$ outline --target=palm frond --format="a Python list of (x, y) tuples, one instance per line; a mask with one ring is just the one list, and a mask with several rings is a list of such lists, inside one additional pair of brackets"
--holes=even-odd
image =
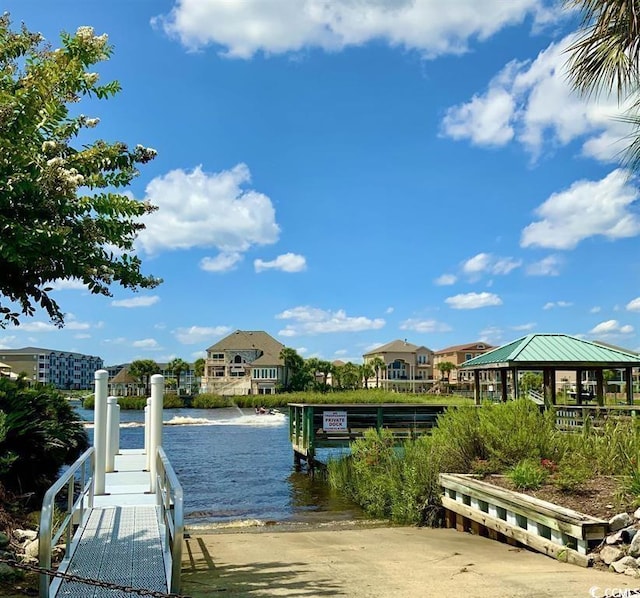
[(615, 90), (620, 100), (624, 98), (630, 89), (635, 88), (640, 74), (638, 67), (640, 60), (640, 0), (566, 0), (566, 4), (571, 8), (578, 8), (582, 13), (582, 35), (566, 50), (570, 55), (568, 63), (569, 78), (575, 89), (587, 96)]

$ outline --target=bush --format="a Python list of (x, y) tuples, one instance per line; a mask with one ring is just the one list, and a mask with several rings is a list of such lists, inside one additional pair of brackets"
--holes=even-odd
[(539, 459), (544, 458), (556, 459), (556, 441), (555, 418), (552, 410), (548, 410), (543, 414), (535, 403), (526, 399), (520, 399), (497, 405), (484, 405), (479, 412), (479, 435), (488, 457), (506, 467), (513, 466), (527, 458)]
[[(139, 396), (127, 396), (125, 397), (117, 397), (118, 401), (118, 404), (122, 410), (143, 410), (147, 404), (147, 397)], [(184, 407), (183, 399), (175, 395), (169, 395), (165, 394), (163, 397), (163, 408), (167, 409), (180, 408)], [(95, 397), (93, 396), (86, 397), (83, 403), (83, 409), (95, 409)]]
[(565, 492), (573, 492), (593, 476), (593, 469), (587, 459), (581, 453), (567, 453), (561, 461), (551, 479), (552, 482), (556, 487)]
[(450, 408), (442, 415), (438, 417), (437, 426), (432, 432), (433, 444), (433, 456), (439, 471), (454, 473), (466, 473), (470, 471), (471, 463), (476, 459), (486, 459), (486, 452), (479, 431), (479, 408), (472, 406), (466, 406), (458, 408)]
[(533, 490), (540, 488), (545, 482), (550, 473), (536, 460), (528, 458), (521, 461), (508, 471), (506, 475), (518, 489)]
[(229, 405), (229, 401), (223, 397), (218, 395), (204, 393), (196, 396), (193, 400), (192, 404), (193, 408), (204, 409), (228, 407)]
[(73, 463), (88, 447), (88, 438), (82, 422), (78, 420), (76, 413), (58, 390), (48, 386), (38, 386), (30, 389), (23, 380), (13, 381), (0, 377), (0, 411), (4, 413), (2, 429), (0, 436), (0, 483), (9, 491), (22, 494), (34, 492), (38, 500), (57, 478), (62, 465)]

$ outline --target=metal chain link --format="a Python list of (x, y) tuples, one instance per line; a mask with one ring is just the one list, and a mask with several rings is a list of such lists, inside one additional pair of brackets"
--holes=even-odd
[(8, 565), (14, 568), (21, 569), (62, 579), (66, 581), (75, 582), (102, 588), (121, 591), (142, 596), (150, 596), (154, 598), (192, 598), (190, 596), (174, 593), (169, 593), (153, 590), (120, 585), (110, 582), (86, 578), (71, 574), (62, 572), (55, 570), (42, 568), (38, 566), (25, 563), (20, 563), (13, 559), (0, 557), (0, 562)]

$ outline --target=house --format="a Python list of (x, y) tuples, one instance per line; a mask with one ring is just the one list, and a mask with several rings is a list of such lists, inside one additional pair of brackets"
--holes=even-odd
[[(109, 366), (105, 368), (109, 374), (108, 383), (109, 393), (114, 396), (131, 396), (144, 394), (145, 391), (144, 386), (138, 378), (134, 377), (129, 373), (130, 363), (126, 363), (113, 366)], [(169, 363), (157, 363), (158, 367), (157, 373), (163, 375), (165, 382), (165, 390), (170, 388), (173, 393), (184, 394), (191, 394), (194, 384), (197, 384), (197, 379), (192, 363), (189, 369), (181, 372), (180, 377), (180, 388), (176, 389), (177, 383), (177, 377), (174, 371), (169, 368)], [(175, 381), (172, 385), (171, 380)]]
[(109, 378), (108, 385), (108, 389), (109, 395), (118, 397), (123, 396), (142, 396), (145, 392), (144, 387), (138, 379), (129, 374), (128, 367), (131, 364), (123, 364), (115, 376)]
[(384, 363), (384, 367), (380, 368), (378, 376), (368, 380), (368, 387), (378, 386), (385, 389), (407, 392), (419, 392), (427, 390), (433, 380), (433, 351), (426, 347), (409, 343), (405, 340), (395, 340), (379, 347), (363, 355), (364, 364), (372, 364), (379, 357)]
[[(461, 371), (458, 366), (465, 362), (489, 351), (495, 347), (484, 342), (479, 341), (477, 342), (469, 343), (451, 346), (435, 352), (433, 362), (433, 368), (436, 379), (447, 378), (450, 385), (461, 387), (471, 385), (472, 379), (471, 374), (466, 371)], [(492, 372), (483, 372), (484, 379), (481, 382), (488, 384), (493, 384), (495, 376)], [(439, 371), (439, 364), (446, 362), (453, 364), (454, 368), (447, 373)]]
[(207, 349), (204, 372), (201, 382), (201, 392), (206, 392), (224, 395), (273, 394), (284, 379), (284, 363), (280, 355), (285, 346), (263, 331), (245, 331), (237, 330)]
[(14, 374), (24, 373), (28, 380), (45, 384), (51, 384), (56, 388), (65, 390), (90, 389), (94, 387), (94, 373), (103, 367), (103, 360), (99, 357), (72, 352), (33, 347), (25, 347), (20, 349), (0, 349), (0, 361), (11, 367)]

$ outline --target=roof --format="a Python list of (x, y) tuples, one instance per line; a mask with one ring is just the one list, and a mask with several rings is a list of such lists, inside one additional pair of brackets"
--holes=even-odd
[(48, 355), (53, 353), (85, 358), (102, 359), (98, 356), (95, 356), (76, 352), (53, 349), (49, 349), (29, 346), (17, 349), (0, 349), (0, 353), (7, 355), (24, 355), (43, 354)]
[(371, 356), (383, 353), (415, 353), (419, 351), (423, 351), (431, 352), (431, 350), (426, 347), (413, 344), (403, 340), (398, 339), (376, 348), (369, 352), (364, 354), (364, 356)]
[(0, 362), (0, 370), (11, 370), (12, 368), (13, 367), (9, 365), (2, 362)]
[(251, 350), (258, 350), (262, 351), (262, 355), (252, 363), (256, 365), (282, 365), (283, 361), (280, 357), (280, 353), (285, 346), (263, 331), (245, 331), (237, 330), (222, 339), (207, 349), (208, 352), (216, 352)]
[(640, 357), (636, 354), (598, 344), (564, 334), (531, 334), (476, 357), (463, 363), (460, 367), (464, 369), (488, 369), (502, 367), (521, 367), (525, 368), (540, 367), (566, 367), (570, 368), (583, 367), (635, 367), (640, 366)]
[(108, 382), (111, 384), (133, 384), (139, 382), (139, 380), (133, 377), (129, 372), (128, 367), (124, 367)]
[[(480, 341), (475, 342), (451, 346), (434, 352), (437, 356), (439, 354), (461, 352), (468, 351), (489, 350), (495, 348), (494, 346), (484, 342)], [(483, 349), (477, 348), (482, 345)]]

